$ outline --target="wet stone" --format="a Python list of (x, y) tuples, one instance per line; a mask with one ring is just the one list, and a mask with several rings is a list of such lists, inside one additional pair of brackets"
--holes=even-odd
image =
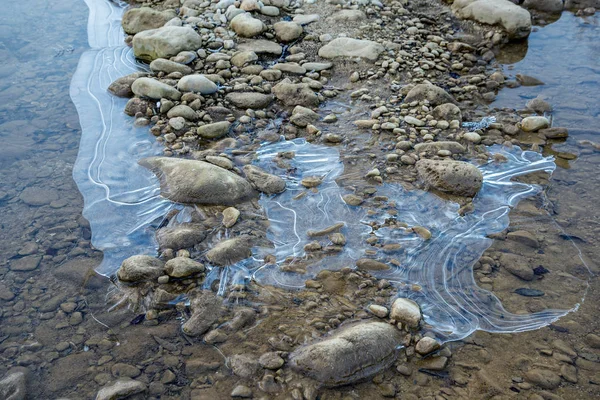
[(200, 224), (187, 223), (172, 227), (168, 227), (162, 228), (157, 231), (157, 240), (161, 249), (169, 248), (175, 250), (189, 248), (201, 242), (206, 236), (206, 234), (204, 226)]
[(141, 393), (146, 390), (146, 385), (139, 381), (128, 379), (120, 379), (115, 382), (111, 384), (104, 387), (97, 393), (96, 400), (114, 400), (126, 398), (135, 394)]
[(234, 374), (240, 377), (249, 379), (258, 377), (261, 370), (261, 367), (258, 361), (254, 356), (246, 355), (234, 355), (229, 358), (229, 363), (230, 367)]
[(282, 367), (285, 361), (278, 354), (274, 352), (264, 353), (259, 359), (259, 362), (261, 366), (267, 369), (276, 370)]
[(413, 301), (409, 299), (403, 298), (399, 298), (394, 301), (392, 305), (390, 314), (390, 318), (396, 321), (401, 322), (405, 324), (411, 328), (416, 328), (419, 326), (421, 318), (421, 313), (419, 305)]
[(246, 236), (223, 240), (206, 253), (206, 258), (213, 264), (219, 266), (228, 266), (236, 263), (251, 256), (252, 255), (250, 241), (251, 237)]
[(16, 372), (8, 373), (0, 382), (0, 398), (8, 400), (24, 400), (27, 398), (26, 387), (26, 376), (24, 372), (20, 371), (14, 371)]
[(36, 187), (28, 187), (23, 190), (19, 196), (19, 199), (28, 205), (33, 206), (40, 206), (47, 205), (59, 198), (59, 194), (55, 189), (51, 189)]
[(227, 228), (229, 228), (233, 226), (237, 221), (240, 215), (240, 211), (233, 207), (229, 207), (222, 211), (223, 217), (223, 225)]
[(205, 271), (204, 265), (198, 262), (186, 257), (176, 257), (166, 262), (164, 268), (165, 272), (171, 277), (178, 278), (182, 278), (197, 274)]
[(231, 397), (236, 398), (252, 398), (253, 394), (252, 389), (244, 385), (238, 385), (233, 389), (231, 393)]
[(247, 181), (239, 176), (225, 169), (203, 161), (180, 159), (173, 159), (165, 157), (150, 157), (140, 161), (140, 164), (152, 170), (161, 179), (161, 193), (174, 202), (211, 205), (232, 205), (249, 200), (255, 197), (255, 192)]
[(134, 282), (155, 279), (164, 274), (164, 264), (160, 259), (145, 255), (136, 255), (124, 260), (117, 273), (119, 280), (126, 282)]
[(182, 325), (182, 331), (189, 336), (198, 336), (207, 332), (212, 325), (218, 318), (221, 312), (222, 300), (213, 293), (209, 291), (201, 291), (191, 302), (192, 316)]
[(333, 335), (315, 343), (300, 347), (291, 354), (289, 360), (290, 365), (293, 369), (314, 379), (328, 386), (336, 386), (352, 383), (371, 376), (386, 369), (397, 359), (397, 346), (400, 341), (400, 333), (394, 326), (381, 322), (370, 322), (345, 327), (333, 333)]
[(549, 370), (543, 369), (533, 369), (525, 372), (525, 379), (529, 382), (534, 384), (544, 389), (551, 390), (556, 388), (561, 384), (561, 379), (559, 375)]
[(31, 271), (36, 269), (39, 265), (43, 256), (27, 256), (22, 258), (16, 259), (10, 261), (10, 269), (13, 271)]
[(369, 306), (368, 305), (368, 309), (371, 313), (380, 318), (384, 318), (388, 316), (389, 312), (389, 311), (386, 307), (378, 305), (373, 304)]
[(419, 340), (415, 346), (415, 350), (418, 354), (425, 355), (430, 353), (440, 348), (440, 346), (439, 342), (432, 338), (428, 337), (423, 337), (423, 338)]
[(14, 294), (9, 287), (4, 284), (5, 283), (0, 282), (0, 299), (5, 301), (9, 301), (13, 299), (15, 296)]
[(356, 264), (357, 268), (361, 270), (370, 271), (374, 271), (387, 270), (391, 268), (386, 264), (382, 262), (375, 260), (366, 258), (362, 258), (358, 260), (357, 259)]
[(111, 372), (113, 376), (118, 378), (121, 377), (125, 377), (134, 378), (140, 375), (141, 371), (135, 366), (123, 363), (115, 363), (111, 368)]
[(254, 188), (263, 193), (270, 194), (276, 194), (285, 191), (286, 187), (286, 182), (280, 177), (266, 172), (258, 167), (251, 165), (245, 165), (243, 170), (248, 180), (250, 181)]

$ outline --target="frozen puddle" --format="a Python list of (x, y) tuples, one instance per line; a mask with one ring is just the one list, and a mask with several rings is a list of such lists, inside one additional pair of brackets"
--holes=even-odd
[[(490, 151), (505, 158), (506, 162), (492, 162), (481, 166), (485, 184), (474, 202), (474, 211), (461, 217), (458, 205), (422, 191), (405, 191), (400, 186), (387, 184), (379, 186), (376, 193), (359, 206), (348, 206), (341, 197), (353, 193), (335, 183), (345, 170), (337, 149), (295, 140), (261, 146), (256, 165), (287, 180), (287, 191), (277, 196), (262, 196), (260, 201), (271, 223), (267, 234), (275, 249), (255, 248), (253, 257), (228, 268), (213, 267), (206, 280), (207, 286), (219, 279), (222, 294), (228, 284), (254, 279), (258, 282), (294, 289), (304, 287), (304, 281), (325, 269), (333, 270), (354, 265), (359, 258), (372, 258), (385, 263), (390, 269), (371, 272), (377, 277), (387, 279), (398, 288), (399, 295), (412, 298), (421, 305), (427, 323), (445, 340), (461, 339), (477, 329), (493, 332), (515, 332), (540, 328), (573, 310), (582, 297), (581, 290), (571, 290), (577, 300), (570, 303), (561, 301), (559, 294), (549, 294), (564, 310), (548, 310), (524, 314), (512, 314), (506, 311), (497, 297), (478, 286), (474, 279), (473, 266), (493, 241), (488, 236), (505, 230), (509, 224), (509, 212), (520, 200), (540, 194), (541, 187), (510, 180), (516, 177), (538, 171), (552, 172), (555, 167), (553, 159), (534, 152), (494, 147)], [(155, 144), (146, 127), (134, 128), (132, 119), (123, 113), (126, 100), (112, 96), (106, 89), (117, 78), (143, 69), (135, 61), (129, 48), (122, 45), (123, 38), (120, 26), (121, 8), (107, 1), (90, 1), (89, 40), (91, 49), (83, 54), (71, 85), (71, 96), (79, 113), (82, 129), (81, 145), (73, 176), (85, 200), (84, 215), (91, 224), (93, 245), (104, 252), (104, 259), (97, 272), (108, 276), (115, 272), (123, 259), (136, 254), (156, 255), (155, 226), (175, 204), (161, 197), (159, 183), (152, 172), (138, 165), (138, 159), (161, 154), (162, 146)], [(308, 234), (341, 223), (339, 230), (346, 238), (345, 246), (333, 246), (327, 235), (317, 236)], [(324, 257), (307, 257), (304, 246), (315, 241), (327, 251)], [(581, 264), (576, 248), (566, 242), (556, 250), (568, 254), (569, 260)], [(305, 177), (319, 177), (323, 182), (314, 190), (308, 190), (299, 183)], [(553, 275), (557, 285), (578, 280), (574, 275), (565, 272)], [(431, 239), (425, 241), (411, 230), (416, 226), (425, 227), (432, 233)], [(266, 264), (262, 261), (267, 254), (274, 255), (276, 263)], [(544, 215), (547, 226), (558, 229), (549, 216)], [(586, 282), (581, 280), (573, 286), (586, 287)]]
[(148, 170), (138, 165), (137, 161), (142, 158), (162, 154), (162, 146), (155, 143), (146, 127), (137, 128), (133, 126), (133, 119), (123, 113), (127, 100), (113, 96), (107, 90), (108, 86), (119, 77), (143, 70), (142, 66), (136, 63), (130, 48), (122, 44), (124, 38), (120, 23), (123, 8), (108, 1), (89, 1), (88, 41), (91, 48), (82, 55), (71, 83), (70, 94), (79, 114), (82, 133), (79, 151), (73, 173), (74, 179), (83, 195), (85, 204), (83, 214), (91, 226), (93, 246), (104, 252), (104, 260), (96, 271), (107, 276), (115, 272), (123, 259), (136, 254), (155, 255), (157, 246), (151, 225), (164, 216), (173, 204), (160, 196), (158, 179)]
[[(242, 270), (249, 267), (248, 272), (257, 282), (292, 288), (302, 288), (305, 280), (325, 269), (333, 270), (354, 265), (359, 258), (372, 258), (387, 264), (390, 269), (370, 272), (378, 278), (384, 278), (396, 285), (400, 296), (413, 298), (422, 308), (426, 322), (445, 340), (458, 340), (479, 329), (491, 332), (515, 332), (536, 329), (549, 324), (578, 306), (574, 303), (564, 310), (549, 310), (523, 315), (511, 314), (504, 309), (499, 299), (476, 284), (472, 268), (493, 241), (488, 235), (504, 231), (509, 226), (509, 212), (522, 199), (540, 194), (541, 186), (511, 181), (515, 177), (540, 171), (552, 173), (556, 167), (552, 157), (544, 157), (535, 152), (503, 148), (497, 145), (489, 149), (491, 153), (506, 160), (502, 162), (492, 161), (480, 167), (484, 176), (483, 189), (473, 201), (474, 211), (461, 217), (458, 204), (446, 201), (430, 193), (422, 191), (406, 191), (398, 185), (386, 184), (378, 187), (375, 194), (359, 206), (349, 206), (341, 197), (353, 192), (338, 186), (335, 180), (343, 174), (344, 169), (336, 148), (313, 145), (300, 139), (263, 146), (258, 153), (258, 166), (287, 180), (287, 191), (275, 196), (262, 196), (260, 201), (270, 220), (269, 237), (276, 249), (256, 249), (256, 259), (262, 259), (263, 252), (275, 255), (277, 263), (251, 267), (247, 261), (239, 265), (238, 276), (243, 275)], [(337, 224), (344, 224), (339, 230), (346, 238), (346, 244), (337, 252), (327, 235), (312, 238), (309, 232), (322, 230)], [(304, 246), (317, 240), (323, 248), (333, 248), (324, 258), (313, 259), (305, 253)], [(314, 192), (299, 184), (304, 177), (322, 177), (322, 182)], [(432, 238), (426, 241), (409, 229), (416, 226), (425, 227), (431, 232)], [(565, 252), (578, 257), (577, 249), (567, 240)], [(556, 229), (551, 218), (546, 215), (544, 223)], [(577, 282), (586, 288), (586, 282)], [(371, 245), (375, 241), (380, 247)]]

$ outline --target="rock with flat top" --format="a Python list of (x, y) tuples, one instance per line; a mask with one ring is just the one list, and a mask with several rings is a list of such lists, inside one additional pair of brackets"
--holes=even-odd
[(176, 17), (176, 14), (174, 10), (157, 11), (149, 7), (141, 7), (139, 8), (133, 8), (126, 10), (122, 17), (121, 22), (123, 29), (127, 34), (134, 35), (142, 31), (159, 28), (165, 25), (170, 20)]
[(98, 392), (96, 396), (96, 400), (115, 400), (128, 398), (130, 396), (141, 393), (146, 391), (146, 385), (142, 382), (136, 380), (130, 379), (120, 379), (115, 382), (111, 384), (105, 386)]
[(417, 171), (420, 178), (424, 181), (425, 185), (431, 188), (454, 195), (468, 197), (473, 197), (477, 194), (481, 187), (483, 182), (483, 176), (480, 170), (475, 166), (465, 162), (450, 160), (434, 160), (422, 159), (416, 162)]
[(366, 59), (374, 62), (384, 50), (384, 47), (378, 43), (372, 41), (341, 37), (333, 40), (319, 49), (318, 53), (321, 58), (332, 59), (342, 57), (357, 57)]
[(421, 313), (419, 305), (415, 302), (409, 299), (405, 298), (398, 298), (393, 302), (390, 313), (390, 318), (396, 321), (404, 324), (408, 327), (413, 329), (418, 327), (420, 323), (421, 317)]
[(512, 39), (520, 39), (525, 38), (530, 34), (531, 28), (531, 16), (529, 12), (508, 0), (456, 0), (452, 5), (452, 9), (459, 18), (472, 20), (482, 24), (498, 26), (504, 29)]

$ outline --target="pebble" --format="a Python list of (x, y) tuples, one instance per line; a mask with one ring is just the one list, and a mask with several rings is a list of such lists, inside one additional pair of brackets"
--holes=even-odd
[(389, 312), (389, 311), (386, 307), (374, 304), (368, 306), (368, 309), (371, 313), (380, 318), (384, 318), (388, 316)]
[(415, 346), (415, 350), (418, 354), (425, 355), (430, 353), (440, 348), (440, 343), (436, 340), (432, 338), (425, 336), (417, 342)]
[(231, 393), (231, 397), (238, 398), (252, 398), (253, 394), (252, 389), (244, 385), (238, 385), (233, 389)]
[(398, 322), (405, 324), (410, 328), (416, 328), (419, 326), (421, 319), (421, 313), (419, 305), (413, 301), (409, 299), (405, 298), (398, 298), (393, 302), (390, 313), (390, 318)]

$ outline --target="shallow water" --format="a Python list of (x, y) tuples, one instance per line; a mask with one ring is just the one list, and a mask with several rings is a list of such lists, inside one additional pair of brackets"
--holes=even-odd
[(597, 126), (600, 115), (600, 90), (600, 43), (597, 39), (600, 35), (600, 15), (578, 17), (569, 12), (564, 12), (558, 20), (546, 26), (538, 27), (523, 44), (505, 48), (498, 56), (499, 62), (505, 62), (504, 73), (510, 78), (519, 73), (535, 77), (543, 81), (545, 85), (502, 90), (492, 106), (524, 109), (528, 100), (539, 96), (554, 106), (552, 116), (554, 126), (564, 126), (572, 130), (600, 132)]
[[(142, 199), (157, 199), (152, 175), (136, 175), (134, 182), (123, 180), (123, 174), (115, 177), (100, 154), (79, 146), (80, 133), (78, 117), (69, 97), (70, 76), (86, 46), (87, 9), (82, 1), (43, 2), (28, 0), (12, 4), (0, 18), (0, 54), (4, 58), (0, 70), (0, 137), (4, 140), (0, 152), (0, 206), (4, 215), (0, 228), (0, 281), (15, 298), (0, 301), (0, 350), (5, 361), (0, 368), (0, 375), (15, 365), (28, 366), (36, 374), (36, 384), (30, 388), (33, 398), (56, 398), (65, 395), (94, 395), (102, 381), (91, 379), (103, 373), (99, 361), (109, 353), (117, 362), (142, 363), (156, 352), (153, 341), (139, 340), (146, 327), (134, 326), (130, 337), (124, 334), (116, 342), (117, 351), (86, 344), (97, 337), (113, 336), (96, 317), (114, 327), (124, 322), (91, 312), (87, 298), (80, 296), (82, 285), (65, 286), (64, 275), (54, 273), (66, 265), (82, 271), (99, 263), (99, 254), (90, 244), (117, 250), (108, 268), (113, 271), (119, 259), (141, 248), (121, 249), (126, 243), (98, 233), (116, 221), (101, 214), (121, 210), (115, 199), (127, 209), (140, 198), (129, 197), (130, 183), (146, 191)], [(466, 253), (452, 247), (451, 252), (465, 257), (449, 260), (456, 274), (447, 275), (446, 265), (419, 259), (419, 254), (432, 254), (444, 258), (440, 251), (421, 252), (422, 247), (446, 243), (443, 232), (456, 214), (456, 206), (417, 192), (409, 194), (396, 187), (383, 187), (379, 193), (417, 208), (400, 221), (427, 226), (435, 235), (428, 244), (411, 234), (392, 239), (402, 243), (407, 251), (399, 257), (409, 268), (395, 267), (388, 278), (406, 286), (405, 294), (425, 303), (426, 318), (438, 334), (455, 339), (474, 329), (483, 328), (492, 331), (514, 331), (546, 324), (562, 313), (541, 311), (549, 308), (568, 309), (580, 302), (586, 288), (587, 266), (598, 268), (587, 260), (597, 257), (598, 214), (595, 207), (600, 185), (598, 152), (575, 143), (579, 139), (599, 140), (595, 133), (600, 122), (594, 103), (598, 103), (598, 62), (589, 55), (597, 54), (597, 16), (589, 26), (567, 13), (559, 21), (531, 35), (528, 56), (513, 70), (535, 76), (549, 83), (543, 87), (503, 90), (494, 106), (519, 107), (536, 94), (546, 95), (555, 108), (554, 123), (571, 128), (571, 136), (562, 147), (579, 154), (569, 171), (558, 168), (549, 182), (539, 181), (548, 186), (548, 197), (537, 194), (522, 200), (510, 214), (510, 228), (534, 231), (544, 242), (543, 252), (506, 240), (494, 240), (490, 250), (518, 254), (552, 270), (543, 280), (525, 286), (546, 292), (542, 298), (528, 298), (515, 294), (514, 288), (524, 284), (511, 277), (498, 281), (483, 280), (481, 264), (476, 263), (475, 285), (469, 267), (489, 243), (484, 234), (499, 230), (507, 223), (504, 217), (490, 219), (500, 224), (477, 233), (475, 249)], [(145, 128), (134, 129), (121, 113), (124, 102), (110, 100), (115, 124), (127, 128), (110, 132), (139, 135), (131, 147), (108, 141), (104, 154), (130, 158), (158, 152)], [(281, 252), (277, 259), (301, 252), (303, 239), (279, 240), (275, 236), (292, 237), (283, 208), (273, 199), (262, 199), (271, 219), (273, 243)], [(83, 172), (99, 193), (92, 195), (101, 202), (85, 208), (92, 227), (81, 216), (83, 201), (71, 177), (77, 151), (86, 163), (73, 174), (81, 185)], [(439, 307), (451, 295), (463, 301), (477, 297), (476, 310), (466, 318), (456, 319), (451, 312), (438, 316)], [(318, 215), (340, 221), (335, 212), (348, 212), (346, 206), (334, 207), (344, 189), (329, 181), (331, 203), (318, 193), (305, 199), (333, 211)], [(342, 256), (354, 260), (364, 249), (361, 236), (371, 233), (363, 224), (354, 224), (356, 235), (346, 235), (360, 250), (349, 249)], [(93, 50), (83, 55), (82, 63), (118, 59), (132, 60), (118, 51)], [(499, 325), (487, 318), (503, 312), (496, 300), (513, 313), (537, 312), (537, 321), (528, 316), (515, 317), (515, 326), (503, 318)], [(110, 75), (87, 81), (98, 91), (124, 70), (100, 69)], [(373, 204), (378, 213), (365, 221), (381, 224), (393, 207)], [(580, 46), (556, 45), (564, 40), (560, 34), (544, 35), (559, 26)], [(152, 233), (142, 230), (143, 239), (132, 238), (150, 253), (154, 248)], [(265, 276), (269, 266), (254, 273), (257, 279), (288, 278), (278, 270)], [(93, 131), (98, 122), (93, 107), (81, 117)], [(121, 38), (108, 44), (93, 35), (89, 39), (92, 47), (119, 46)], [(446, 224), (434, 225), (429, 214), (422, 216), (424, 202)], [(58, 303), (77, 303), (77, 312), (68, 314), (58, 309)], [(106, 310), (105, 287), (98, 287), (99, 306), (94, 311)], [(382, 239), (391, 239), (393, 230), (382, 226), (374, 232)], [(247, 267), (228, 272), (236, 279), (246, 277)], [(568, 50), (577, 50), (563, 67), (558, 62)], [(118, 191), (109, 196), (100, 183), (108, 183)], [(363, 212), (352, 211), (357, 219), (343, 218), (355, 222), (365, 218)], [(126, 242), (134, 224), (120, 231)], [(326, 267), (336, 267), (335, 257), (328, 257)], [(298, 286), (297, 275), (288, 280), (290, 286)], [(568, 67), (583, 59), (586, 67)], [(442, 274), (448, 280), (427, 281)], [(21, 266), (34, 266), (30, 271), (16, 270)], [(422, 291), (413, 291), (412, 283), (420, 284)], [(329, 147), (323, 157), (335, 157)], [(113, 17), (112, 29), (120, 32)], [(84, 82), (88, 78), (84, 73), (77, 81)], [(444, 296), (433, 302), (435, 292)], [(442, 268), (428, 270), (429, 263)], [(154, 218), (149, 218), (143, 223), (150, 226)], [(330, 171), (312, 171), (319, 176)], [(73, 317), (79, 312), (83, 322)], [(303, 221), (308, 229), (316, 226)], [(468, 227), (455, 227), (466, 233)], [(137, 68), (128, 61), (130, 70)]]

